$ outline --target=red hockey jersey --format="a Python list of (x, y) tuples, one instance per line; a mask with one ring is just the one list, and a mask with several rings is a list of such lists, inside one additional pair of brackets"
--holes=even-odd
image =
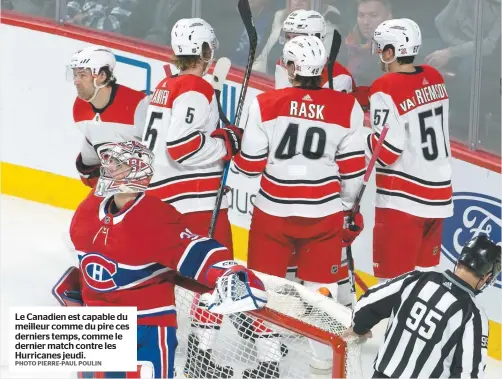
[[(356, 87), (355, 81), (349, 71), (342, 65), (338, 62), (335, 61), (333, 68), (333, 89), (342, 92), (352, 92)], [(278, 89), (292, 87), (292, 85), (289, 81), (287, 70), (282, 66), (280, 60), (276, 63), (275, 82), (275, 88)], [(329, 88), (328, 69), (326, 65), (322, 73), (322, 86), (325, 88)]]
[(73, 110), (73, 116), (75, 124), (85, 137), (81, 148), (82, 160), (85, 165), (90, 166), (101, 163), (95, 149), (96, 147), (104, 143), (111, 142), (140, 141), (144, 125), (148, 103), (148, 98), (144, 93), (122, 85), (113, 85), (109, 104), (103, 109), (96, 109), (92, 104), (77, 97), (74, 103)]
[(452, 173), (450, 159), (451, 154), (449, 138), (449, 100), (443, 77), (435, 68), (425, 65), (416, 67), (415, 73), (389, 73), (378, 79), (372, 84), (370, 92), (371, 118), (373, 133), (367, 137), (367, 154), (370, 155), (384, 125), (389, 124), (389, 130), (377, 162), (376, 175), (377, 192), (375, 206), (382, 208), (391, 208), (420, 217), (429, 218), (446, 218), (453, 214), (451, 177)]
[[(226, 148), (223, 140), (213, 138), (209, 135), (217, 128), (219, 121), (217, 101), (212, 86), (203, 78), (193, 75), (182, 75), (165, 78), (158, 84), (150, 102), (147, 118), (148, 122), (143, 135), (143, 143), (155, 153), (155, 173), (150, 186), (149, 193), (171, 204), (182, 213), (209, 210), (213, 210), (223, 168), (222, 157), (226, 155)], [(222, 208), (228, 207), (225, 196), (222, 203)]]
[(136, 306), (138, 311), (138, 325), (176, 326), (176, 318), (174, 286), (166, 277), (169, 271), (174, 270), (186, 277), (194, 279), (204, 284), (205, 273), (214, 263), (232, 259), (227, 249), (214, 240), (192, 234), (181, 222), (182, 215), (171, 206), (154, 197), (141, 194), (118, 213), (113, 214), (110, 210), (113, 197), (103, 198), (95, 196), (93, 192), (80, 204), (73, 217), (70, 229), (70, 236), (78, 255), (83, 284), (82, 292), (84, 303), (89, 306)]
[(255, 201), (255, 206), (269, 214), (282, 217), (297, 216), (316, 218), (326, 216), (351, 207), (365, 171), (363, 124), (363, 111), (353, 96), (327, 89), (304, 89), (295, 87), (272, 91), (257, 96), (250, 105), (249, 115), (243, 138), (241, 151), (234, 159), (236, 169), (249, 176), (258, 175), (263, 171), (259, 193)]

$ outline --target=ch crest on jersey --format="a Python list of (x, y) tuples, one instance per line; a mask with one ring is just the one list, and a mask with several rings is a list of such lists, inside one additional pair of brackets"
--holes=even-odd
[(80, 267), (86, 284), (94, 290), (100, 292), (109, 292), (119, 287), (115, 282), (114, 277), (118, 271), (118, 267), (117, 263), (97, 253), (91, 253), (83, 256), (80, 261)]

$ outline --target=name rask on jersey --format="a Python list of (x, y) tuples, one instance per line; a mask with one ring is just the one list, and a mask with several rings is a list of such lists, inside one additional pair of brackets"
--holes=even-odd
[(291, 101), (290, 106), (290, 115), (298, 117), (305, 117), (311, 119), (324, 120), (323, 111), (326, 105), (311, 104), (299, 103), (296, 101)]
[(419, 89), (415, 90), (415, 94), (412, 98), (408, 98), (401, 103), (400, 104), (402, 111), (407, 112), (416, 107), (422, 105), (435, 101), (444, 99), (448, 98), (448, 94), (446, 90), (445, 84), (435, 84), (433, 85), (429, 85)]
[(167, 106), (167, 103), (169, 94), (169, 90), (161, 89), (156, 89), (154, 93), (150, 102), (150, 104), (155, 105), (163, 106), (163, 107)]

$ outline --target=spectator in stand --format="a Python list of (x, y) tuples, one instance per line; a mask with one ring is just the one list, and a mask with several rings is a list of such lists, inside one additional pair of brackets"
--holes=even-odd
[(146, 40), (160, 44), (166, 45), (170, 45), (171, 31), (174, 25), (179, 19), (191, 17), (192, 7), (192, 2), (185, 0), (160, 0), (157, 5), (153, 25), (146, 38)]
[[(265, 45), (257, 57), (253, 66), (254, 70), (273, 75), (275, 71), (275, 66), (278, 59), (281, 55), (285, 40), (282, 30), (284, 22), (289, 14), (297, 10), (303, 9), (307, 10), (311, 9), (311, 4), (310, 0), (288, 0), (286, 3), (286, 8), (277, 11), (275, 14), (270, 35)], [(338, 28), (338, 24), (340, 16), (338, 9), (331, 5), (327, 1), (322, 4), (320, 12), (324, 17), (326, 21), (327, 34), (324, 43), (329, 52), (331, 44), (334, 30)]]
[(345, 39), (345, 44), (340, 53), (340, 62), (349, 70), (358, 86), (361, 85), (370, 85), (375, 79), (381, 75), (380, 67), (374, 64), (371, 53), (371, 43), (375, 29), (381, 23), (392, 18), (392, 10), (390, 0), (358, 0), (356, 25)]
[(4, 6), (4, 2), (7, 7), (6, 9), (10, 9), (18, 12), (32, 15), (36, 16), (49, 17), (55, 17), (55, 8), (56, 0), (16, 0), (4, 1), (2, 0), (2, 9)]

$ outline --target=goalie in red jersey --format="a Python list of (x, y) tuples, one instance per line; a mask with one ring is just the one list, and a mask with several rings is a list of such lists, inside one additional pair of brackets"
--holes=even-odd
[[(267, 303), (267, 296), (262, 282), (255, 274), (233, 261), (230, 251), (215, 240), (194, 234), (183, 224), (181, 215), (175, 208), (155, 197), (144, 195), (153, 174), (153, 153), (137, 142), (106, 144), (98, 150), (101, 160), (101, 174), (95, 189), (79, 206), (73, 217), (70, 229), (70, 235), (79, 259), (79, 268), (71, 267), (56, 285), (53, 292), (61, 305), (112, 306), (135, 306), (138, 310), (138, 341), (138, 361), (150, 362), (148, 366), (153, 367), (152, 378), (174, 378), (174, 356), (177, 343), (174, 285), (165, 274), (172, 271), (212, 288), (218, 286), (219, 290), (212, 291), (208, 297), (209, 308), (214, 312), (230, 313), (262, 308)], [(221, 284), (230, 280), (247, 293), (237, 298), (235, 290), (228, 294), (229, 286)], [(204, 354), (205, 361), (210, 362), (209, 352), (198, 350), (192, 354)]]

